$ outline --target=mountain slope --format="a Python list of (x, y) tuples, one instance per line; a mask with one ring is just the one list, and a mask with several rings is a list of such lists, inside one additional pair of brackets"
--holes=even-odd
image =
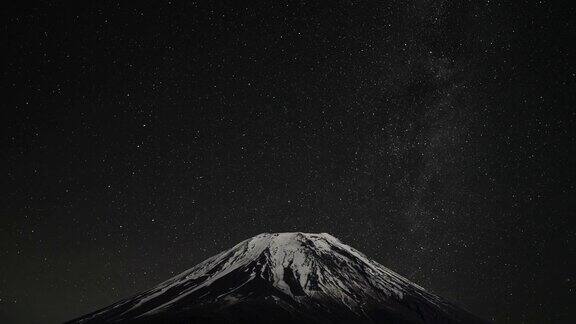
[(480, 319), (426, 291), (420, 287), (372, 260), (328, 234), (283, 233), (271, 234), (266, 233), (248, 239), (178, 275), (150, 290), (73, 321), (71, 323), (130, 322), (219, 323), (349, 323), (484, 323)]

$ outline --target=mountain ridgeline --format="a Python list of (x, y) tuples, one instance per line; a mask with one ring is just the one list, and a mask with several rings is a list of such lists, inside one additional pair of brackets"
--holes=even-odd
[(100, 310), (69, 322), (74, 323), (489, 323), (438, 297), (367, 257), (328, 234), (286, 233), (269, 234), (265, 233), (246, 240), (143, 293), (123, 300)]

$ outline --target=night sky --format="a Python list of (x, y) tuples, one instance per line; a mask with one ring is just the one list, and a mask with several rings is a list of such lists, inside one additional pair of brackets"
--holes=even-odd
[(431, 291), (499, 323), (567, 323), (576, 318), (576, 181), (576, 54), (571, 48), (576, 38), (573, 8), (544, 1), (515, 1), (513, 6), (495, 1), (420, 1), (245, 2), (232, 1), (128, 3), (93, 1), (89, 7), (45, 1), (32, 6), (3, 5), (1, 25), (2, 58), (0, 268), (0, 323), (55, 323), (70, 319), (151, 287), (248, 237), (264, 232), (327, 232)]

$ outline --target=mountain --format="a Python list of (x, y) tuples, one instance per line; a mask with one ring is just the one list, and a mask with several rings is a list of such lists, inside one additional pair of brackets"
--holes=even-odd
[(367, 257), (328, 234), (288, 233), (269, 234), (265, 233), (246, 240), (147, 291), (70, 322), (68, 323), (111, 323), (118, 322), (141, 323), (487, 323), (464, 310), (428, 292), (424, 289)]

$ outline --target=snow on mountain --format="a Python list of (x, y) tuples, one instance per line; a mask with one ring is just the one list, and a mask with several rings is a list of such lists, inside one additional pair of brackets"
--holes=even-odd
[(350, 322), (383, 323), (484, 323), (471, 314), (445, 301), (367, 257), (328, 234), (288, 233), (269, 234), (265, 233), (246, 240), (143, 293), (124, 300), (74, 321), (74, 323), (113, 322), (149, 322), (238, 323), (281, 322), (324, 322), (345, 323)]

